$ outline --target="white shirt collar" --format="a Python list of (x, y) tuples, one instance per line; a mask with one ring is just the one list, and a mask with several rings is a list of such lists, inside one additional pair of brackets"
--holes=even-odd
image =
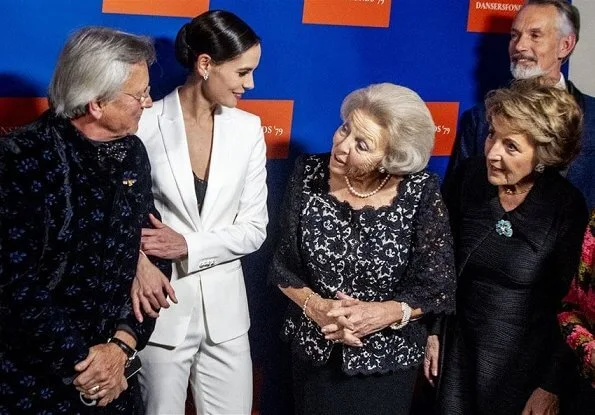
[(567, 88), (566, 82), (563, 74), (561, 72), (560, 75), (560, 79), (555, 86), (558, 88), (566, 90)]

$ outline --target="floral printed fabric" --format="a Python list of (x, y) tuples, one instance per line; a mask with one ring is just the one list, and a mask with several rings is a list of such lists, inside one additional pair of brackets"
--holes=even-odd
[(568, 345), (574, 350), (581, 362), (581, 374), (591, 382), (595, 382), (595, 369), (591, 364), (592, 355), (595, 349), (595, 338), (594, 334), (595, 324), (595, 280), (593, 267), (595, 252), (595, 208), (591, 213), (590, 221), (585, 233), (581, 254), (581, 258), (577, 274), (573, 280), (569, 291), (563, 301), (563, 311), (558, 316), (562, 331)]
[[(0, 140), (0, 414), (107, 413), (133, 413), (136, 379), (130, 381), (129, 389), (104, 409), (84, 407), (75, 388), (66, 381), (75, 376), (74, 365), (87, 356), (89, 347), (106, 342), (119, 324), (125, 324), (137, 334), (137, 349), (146, 345), (155, 321), (147, 317), (142, 325), (132, 316), (129, 293), (138, 258), (141, 226), (148, 226), (148, 212), (155, 212), (151, 190), (150, 167), (145, 149), (138, 138), (131, 135), (109, 143), (98, 144), (81, 135), (69, 121), (48, 112), (37, 121)], [(156, 261), (167, 276), (171, 269), (170, 261)]]

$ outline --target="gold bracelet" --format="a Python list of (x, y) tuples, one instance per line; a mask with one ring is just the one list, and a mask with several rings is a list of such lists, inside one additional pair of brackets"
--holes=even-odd
[(304, 316), (308, 319), (310, 319), (310, 318), (307, 313), (307, 307), (309, 300), (310, 302), (311, 297), (318, 294), (313, 291), (306, 297), (302, 307)]

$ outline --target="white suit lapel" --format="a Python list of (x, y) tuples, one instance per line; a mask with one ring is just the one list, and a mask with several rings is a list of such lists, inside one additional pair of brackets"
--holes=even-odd
[(223, 206), (217, 206), (217, 200), (222, 184), (229, 173), (230, 159), (235, 154), (234, 149), (229, 146), (229, 139), (234, 136), (229, 131), (233, 125), (230, 121), (229, 114), (226, 109), (220, 107), (215, 114), (214, 118), (213, 137), (213, 144), (212, 144), (208, 186), (202, 209), (202, 219), (203, 225), (208, 229), (212, 212), (217, 208), (226, 208)]
[(161, 131), (167, 156), (171, 170), (177, 185), (177, 189), (183, 202), (185, 208), (188, 221), (194, 226), (195, 231), (202, 230), (202, 224), (199, 216), (194, 181), (194, 177), (189, 156), (187, 140), (181, 107), (177, 89), (164, 98), (163, 114), (158, 117), (159, 127)]

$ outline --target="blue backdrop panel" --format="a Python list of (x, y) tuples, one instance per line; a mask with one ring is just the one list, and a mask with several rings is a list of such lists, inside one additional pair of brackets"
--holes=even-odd
[[(255, 76), (256, 88), (245, 95), (247, 99), (287, 99), (295, 101), (289, 159), (268, 161), (270, 222), (269, 237), (260, 251), (245, 260), (252, 319), (251, 337), (255, 364), (264, 370), (261, 411), (266, 414), (291, 413), (286, 349), (277, 338), (285, 303), (276, 288), (266, 285), (266, 270), (275, 244), (280, 205), (287, 179), (296, 155), (303, 152), (324, 152), (330, 149), (332, 134), (340, 123), (339, 108), (343, 97), (352, 90), (372, 83), (389, 81), (412, 88), (427, 101), (455, 101), (463, 111), (478, 102), (487, 90), (501, 85), (508, 79), (507, 36), (466, 32), (469, 2), (465, 0), (449, 1), (425, 0), (392, 0), (390, 28), (374, 28), (302, 24), (303, 1), (299, 0), (211, 0), (210, 9), (225, 9), (235, 12), (250, 24), (262, 38), (263, 57)], [(101, 0), (0, 0), (0, 97), (45, 96), (58, 53), (69, 33), (84, 25), (106, 25), (155, 38), (159, 60), (151, 69), (152, 92), (157, 100), (184, 81), (185, 71), (175, 61), (173, 50), (175, 35), (187, 18), (108, 14), (101, 13)], [(447, 157), (433, 157), (429, 168), (443, 175), (447, 163)]]

